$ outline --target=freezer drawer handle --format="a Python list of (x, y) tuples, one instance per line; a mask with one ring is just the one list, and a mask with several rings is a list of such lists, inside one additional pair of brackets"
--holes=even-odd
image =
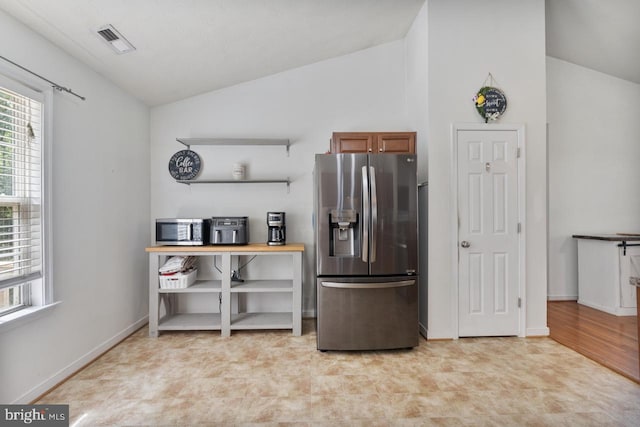
[(415, 285), (415, 280), (407, 280), (403, 281), (391, 282), (369, 283), (356, 283), (334, 282), (320, 282), (323, 287), (335, 288), (352, 289), (365, 289), (388, 288), (393, 288), (410, 286)]

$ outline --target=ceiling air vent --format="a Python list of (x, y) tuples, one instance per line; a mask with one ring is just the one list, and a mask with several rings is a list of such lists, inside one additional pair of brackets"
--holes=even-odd
[(97, 32), (101, 37), (104, 40), (109, 44), (114, 51), (119, 54), (126, 53), (135, 50), (135, 47), (125, 38), (111, 25), (105, 25), (97, 30)]

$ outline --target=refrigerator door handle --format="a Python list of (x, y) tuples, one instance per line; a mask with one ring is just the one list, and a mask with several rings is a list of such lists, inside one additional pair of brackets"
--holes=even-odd
[(376, 179), (375, 168), (372, 166), (370, 166), (371, 192), (371, 224), (372, 222), (371, 230), (371, 234), (372, 238), (370, 259), (371, 263), (376, 262), (377, 232), (378, 213), (377, 204), (377, 192)]
[(362, 166), (362, 184), (363, 206), (363, 223), (361, 224), (362, 230), (362, 262), (368, 262), (369, 258), (368, 250), (369, 228), (369, 215), (370, 211), (369, 198), (369, 183), (367, 170), (367, 166)]
[(354, 289), (369, 289), (390, 288), (394, 288), (411, 286), (415, 285), (416, 281), (414, 280), (406, 280), (402, 281), (387, 282), (371, 283), (356, 283), (334, 282), (321, 282), (321, 286), (329, 288)]

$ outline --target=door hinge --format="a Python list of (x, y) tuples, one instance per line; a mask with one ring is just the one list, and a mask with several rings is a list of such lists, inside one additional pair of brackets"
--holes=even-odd
[(521, 224), (522, 223), (518, 223), (517, 226), (517, 233), (521, 233), (521, 227), (522, 229)]
[(518, 301), (518, 308), (521, 308), (522, 302), (521, 298), (519, 296)]
[(516, 157), (519, 158), (521, 157), (521, 151), (520, 147), (517, 147)]

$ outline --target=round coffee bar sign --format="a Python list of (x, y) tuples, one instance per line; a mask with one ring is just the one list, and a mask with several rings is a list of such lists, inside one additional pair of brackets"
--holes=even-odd
[(198, 154), (190, 150), (181, 150), (173, 155), (170, 160), (168, 165), (169, 171), (172, 177), (177, 180), (190, 180), (195, 178), (199, 174), (201, 166), (201, 160)]
[(496, 120), (505, 112), (507, 105), (507, 100), (505, 94), (498, 88), (487, 86), (483, 86), (478, 92), (474, 98), (476, 109), (486, 122), (490, 120)]

